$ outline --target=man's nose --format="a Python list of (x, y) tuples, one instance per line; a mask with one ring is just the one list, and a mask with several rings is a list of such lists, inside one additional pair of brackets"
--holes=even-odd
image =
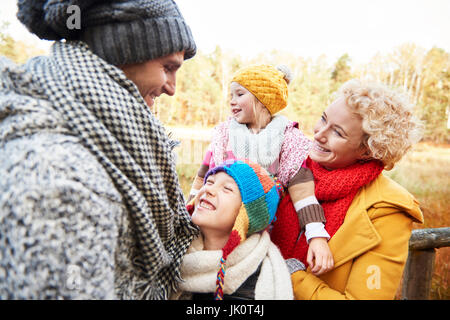
[(175, 94), (176, 90), (176, 79), (175, 75), (170, 75), (172, 76), (168, 76), (168, 78), (163, 88), (165, 93), (170, 96), (172, 96)]

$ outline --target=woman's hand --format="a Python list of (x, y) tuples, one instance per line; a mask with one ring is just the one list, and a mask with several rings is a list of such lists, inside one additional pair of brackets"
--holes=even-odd
[(317, 238), (312, 238), (309, 243), (309, 247), (307, 255), (307, 262), (309, 265), (313, 274), (317, 276), (327, 272), (333, 268), (334, 264), (333, 256), (329, 248), (328, 243), (326, 238), (319, 237)]

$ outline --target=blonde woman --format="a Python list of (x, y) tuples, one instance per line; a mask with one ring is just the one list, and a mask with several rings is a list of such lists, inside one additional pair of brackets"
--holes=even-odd
[(335, 100), (326, 109), (314, 129), (314, 143), (306, 165), (313, 171), (315, 183), (315, 193), (324, 210), (327, 221), (326, 228), (331, 237), (329, 246), (333, 254), (335, 264), (332, 270), (319, 276), (313, 274), (310, 269), (304, 270), (303, 266), (307, 250), (307, 244), (302, 236), (296, 244), (298, 255), (297, 259), (289, 260), (295, 299), (390, 299), (394, 297), (401, 279), (408, 252), (408, 244), (413, 222), (423, 223), (423, 217), (417, 201), (407, 190), (383, 175), (381, 171), (391, 169), (419, 138), (420, 124), (413, 116), (410, 103), (394, 91), (377, 84), (365, 84), (355, 79), (344, 84), (338, 92)]

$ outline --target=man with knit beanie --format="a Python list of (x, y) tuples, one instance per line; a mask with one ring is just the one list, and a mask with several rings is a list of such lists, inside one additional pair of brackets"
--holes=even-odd
[(178, 292), (173, 295), (172, 299), (227, 300), (288, 300), (293, 298), (288, 268), (278, 248), (272, 243), (266, 230), (274, 218), (280, 198), (281, 191), (275, 181), (263, 167), (248, 160), (229, 160), (224, 163), (208, 171), (205, 178), (203, 187), (187, 207), (192, 216), (192, 221), (200, 227), (201, 235), (194, 240), (183, 260), (181, 269), (183, 281)]
[[(192, 223), (185, 207), (176, 172), (172, 149), (175, 144), (166, 134), (164, 128), (151, 112), (154, 99), (161, 94), (174, 95), (176, 74), (184, 60), (195, 56), (196, 47), (190, 30), (175, 3), (168, 0), (149, 0), (137, 1), (19, 0), (18, 18), (41, 39), (55, 40), (50, 55), (34, 58), (19, 66), (4, 58), (0, 59), (0, 223), (0, 299), (166, 299), (179, 284), (181, 260), (198, 230)], [(68, 20), (75, 5), (81, 14), (79, 28), (69, 28)]]

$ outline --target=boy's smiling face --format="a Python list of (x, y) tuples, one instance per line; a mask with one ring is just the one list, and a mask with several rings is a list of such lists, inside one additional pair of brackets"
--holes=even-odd
[(224, 172), (220, 172), (209, 176), (205, 184), (200, 190), (195, 203), (195, 209), (192, 215), (192, 221), (199, 226), (202, 231), (208, 230), (209, 231), (217, 232), (217, 235), (226, 235), (230, 233), (232, 229), (242, 203), (239, 189), (234, 179)]

